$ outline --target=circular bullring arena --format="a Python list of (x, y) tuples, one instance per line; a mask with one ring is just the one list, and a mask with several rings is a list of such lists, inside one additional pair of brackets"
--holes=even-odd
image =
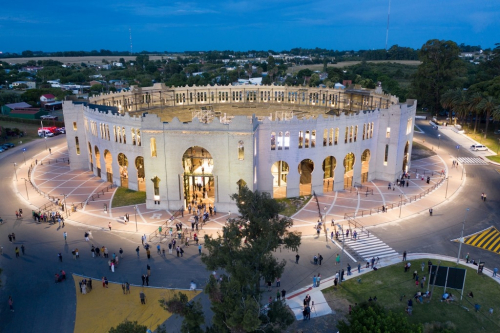
[(149, 209), (164, 209), (175, 210), (188, 207), (189, 203), (202, 202), (221, 211), (236, 211), (236, 206), (229, 197), (243, 186), (255, 191), (267, 192), (276, 198), (293, 197), (352, 188), (374, 179), (393, 181), (409, 168), (416, 100), (400, 102), (396, 97), (384, 94), (381, 88), (370, 90), (355, 86), (344, 89), (312, 88), (277, 86), (246, 86), (167, 87), (159, 83), (150, 87), (133, 87), (128, 91), (100, 95), (92, 98), (88, 103), (64, 102), (63, 108), (67, 131), (68, 150), (72, 169), (90, 170), (103, 180), (131, 189), (146, 192), (146, 204)]

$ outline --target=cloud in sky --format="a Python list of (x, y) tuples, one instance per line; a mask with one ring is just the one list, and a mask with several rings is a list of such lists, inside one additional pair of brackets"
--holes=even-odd
[[(190, 0), (185, 2), (162, 0), (120, 0), (75, 2), (71, 1), (53, 0), (49, 3), (30, 0), (3, 3), (0, 18), (2, 29), (0, 36), (0, 51), (17, 52), (28, 49), (37, 50), (102, 49), (127, 50), (128, 28), (132, 29), (135, 50), (159, 50), (262, 49), (282, 50), (297, 47), (319, 47), (337, 49), (365, 49), (384, 48), (388, 6), (389, 1), (357, 0)], [(491, 47), (500, 40), (500, 1), (483, 1), (457, 0), (453, 1), (419, 0), (395, 0), (391, 4), (389, 43), (418, 48), (429, 39), (447, 39), (462, 43)]]

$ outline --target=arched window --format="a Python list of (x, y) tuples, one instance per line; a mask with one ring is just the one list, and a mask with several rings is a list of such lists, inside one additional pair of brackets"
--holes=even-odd
[(107, 139), (109, 142), (110, 138), (110, 134), (109, 125), (106, 124), (106, 131)]
[(139, 129), (137, 129), (136, 138), (138, 147), (139, 146), (141, 146), (141, 134)]
[(78, 155), (80, 155), (80, 150), (79, 141), (78, 137), (75, 137), (75, 141), (76, 153)]
[(278, 140), (277, 142), (278, 150), (282, 150), (283, 148), (283, 132), (279, 132), (278, 135)]
[(271, 150), (275, 150), (276, 148), (276, 134), (275, 132), (271, 132)]
[(126, 134), (125, 127), (122, 128), (123, 143), (126, 144)]
[(288, 131), (285, 132), (284, 143), (284, 149), (287, 150), (289, 149), (290, 143), (290, 132)]
[(135, 129), (133, 128), (131, 129), (132, 145), (136, 145), (136, 140)]
[(151, 157), (157, 157), (156, 140), (155, 138), (150, 138), (150, 143)]
[(238, 144), (238, 160), (244, 160), (244, 143), (241, 139)]

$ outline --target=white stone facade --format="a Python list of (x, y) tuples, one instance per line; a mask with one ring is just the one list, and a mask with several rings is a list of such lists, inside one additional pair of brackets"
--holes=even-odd
[[(409, 168), (416, 103), (415, 99), (400, 104), (397, 98), (375, 91), (360, 89), (349, 90), (269, 86), (247, 87), (220, 86), (168, 88), (160, 84), (147, 88), (132, 87), (132, 91), (100, 95), (92, 99), (90, 106), (65, 101), (63, 107), (71, 165), (72, 169), (92, 169), (95, 175), (118, 184), (122, 183), (134, 190), (145, 190), (147, 194), (147, 207), (174, 210), (186, 205), (185, 198), (183, 156), (192, 147), (200, 147), (209, 153), (213, 162), (212, 179), (214, 205), (221, 211), (235, 211), (236, 207), (229, 196), (238, 191), (238, 181), (243, 180), (250, 189), (288, 197), (311, 193), (322, 194), (326, 190), (339, 190), (375, 179), (393, 181)], [(179, 120), (174, 111), (184, 117), (204, 105), (210, 105), (216, 111), (224, 105), (228, 113), (233, 109), (248, 110), (245, 115), (221, 113), (207, 123), (201, 122), (196, 118), (188, 121)], [(354, 156), (353, 170), (344, 174), (344, 160), (349, 153)], [(329, 162), (336, 161), (334, 172), (327, 175), (323, 170), (323, 163), (327, 157)], [(126, 169), (119, 167), (119, 153), (125, 155), (129, 163)], [(139, 177), (136, 162), (142, 157), (143, 161), (144, 177)], [(288, 166), (285, 171), (276, 173), (277, 161), (284, 161)], [(152, 179), (159, 179), (156, 195)], [(278, 116), (282, 110), (289, 112), (289, 117)], [(157, 146), (153, 153), (152, 138)], [(362, 155), (368, 158), (362, 163)]]

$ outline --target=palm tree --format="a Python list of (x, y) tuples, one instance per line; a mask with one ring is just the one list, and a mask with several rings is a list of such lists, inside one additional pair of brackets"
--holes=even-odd
[[(458, 88), (452, 91), (453, 92), (451, 98), (451, 103), (453, 110), (456, 114), (456, 116), (462, 119), (466, 117), (468, 113), (468, 102), (466, 92), (462, 89)], [(450, 109), (450, 111), (450, 119), (451, 121), (451, 116), (452, 114)]]
[(455, 90), (449, 89), (441, 96), (440, 102), (442, 106), (445, 110), (450, 110), (450, 113), (453, 108), (453, 102), (455, 94)]
[(482, 101), (478, 104), (478, 108), (482, 110), (486, 115), (486, 122), (484, 134), (484, 138), (488, 137), (487, 136), (487, 132), (489, 123), (489, 119), (491, 116), (492, 112), (498, 113), (494, 110), (498, 110), (499, 106), (497, 101), (491, 96), (488, 96), (481, 100)]
[(482, 93), (476, 92), (474, 93), (468, 97), (467, 102), (467, 107), (468, 111), (476, 114), (476, 118), (474, 128), (474, 135), (476, 132), (477, 126), (479, 118), (482, 116), (483, 109), (479, 107), (479, 105), (483, 99)]

